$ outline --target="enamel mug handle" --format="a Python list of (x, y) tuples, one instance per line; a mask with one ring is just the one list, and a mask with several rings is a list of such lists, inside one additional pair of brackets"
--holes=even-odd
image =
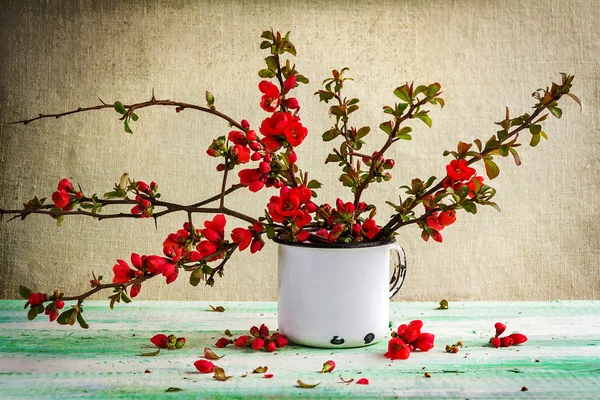
[(406, 260), (406, 256), (404, 251), (402, 247), (396, 244), (391, 244), (390, 251), (396, 255), (397, 261), (394, 266), (393, 273), (390, 282), (390, 293), (389, 297), (390, 299), (395, 296), (400, 289), (405, 279), (407, 265)]

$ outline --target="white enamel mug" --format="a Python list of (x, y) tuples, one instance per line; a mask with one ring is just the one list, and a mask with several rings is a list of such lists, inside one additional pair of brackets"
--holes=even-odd
[[(358, 347), (376, 343), (388, 335), (389, 329), (389, 301), (399, 290), (404, 280), (406, 271), (406, 257), (402, 248), (394, 243), (368, 243), (356, 245), (286, 244), (278, 242), (278, 328), (291, 342), (308, 346), (326, 348)], [(393, 267), (393, 273), (390, 281), (390, 267)], [(393, 254), (395, 261), (390, 263)]]

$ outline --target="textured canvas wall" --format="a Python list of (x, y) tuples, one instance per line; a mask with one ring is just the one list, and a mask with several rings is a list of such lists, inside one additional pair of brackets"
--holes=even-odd
[[(89, 193), (105, 193), (124, 172), (137, 179), (158, 181), (164, 201), (190, 203), (216, 193), (221, 183), (214, 172), (215, 161), (204, 154), (213, 137), (229, 132), (224, 122), (193, 111), (177, 114), (171, 109), (144, 109), (132, 135), (125, 134), (115, 111), (102, 111), (21, 125), (8, 125), (14, 120), (98, 104), (98, 99), (131, 103), (148, 99), (154, 89), (156, 97), (202, 104), (206, 89), (216, 95), (218, 108), (238, 119), (247, 118), (255, 127), (265, 115), (258, 105), (257, 74), (266, 54), (258, 49), (260, 33), (267, 28), (289, 31), (298, 51), (297, 68), (312, 81), (298, 91), (303, 122), (311, 135), (298, 150), (301, 166), (325, 184), (320, 196), (326, 202), (351, 195), (337, 183), (338, 169), (322, 163), (331, 145), (320, 143), (320, 135), (330, 124), (325, 107), (313, 94), (332, 69), (349, 66), (355, 80), (347, 90), (362, 101), (355, 123), (375, 127), (385, 119), (380, 106), (394, 102), (393, 89), (407, 81), (442, 83), (447, 107), (432, 111), (433, 129), (415, 123), (414, 139), (397, 146), (389, 156), (397, 161), (392, 182), (375, 186), (367, 198), (380, 203), (380, 220), (390, 212), (381, 199), (396, 200), (399, 187), (414, 178), (444, 175), (444, 150), (454, 148), (458, 140), (486, 139), (497, 131), (493, 122), (503, 119), (506, 105), (516, 114), (530, 111), (532, 91), (559, 79), (560, 71), (575, 74), (574, 91), (584, 103), (582, 113), (574, 102), (564, 101), (562, 120), (550, 119), (544, 128), (550, 137), (536, 148), (522, 147), (520, 168), (507, 158), (500, 161), (501, 176), (493, 182), (502, 212), (481, 208), (476, 216), (460, 213), (458, 222), (444, 231), (444, 244), (422, 242), (418, 228), (408, 226), (397, 238), (409, 255), (410, 270), (399, 300), (511, 300), (600, 298), (599, 156), (600, 4), (596, 1), (331, 1), (327, 2), (227, 1), (2, 1), (0, 6), (1, 60), (0, 87), (0, 208), (17, 208), (36, 195), (50, 196), (60, 178), (68, 177)], [(80, 217), (68, 218), (60, 229), (50, 217), (32, 216), (23, 221), (0, 222), (0, 298), (17, 298), (19, 283), (44, 292), (58, 288), (72, 294), (84, 290), (92, 272), (109, 277), (116, 258), (128, 259), (129, 253), (160, 254), (163, 237), (181, 227), (186, 215), (173, 215), (160, 219), (157, 230), (151, 220), (109, 220), (98, 222)], [(188, 286), (186, 275), (167, 287), (162, 280), (145, 284), (140, 299), (274, 300), (276, 296), (276, 246), (270, 242), (259, 255), (237, 254), (213, 288)], [(273, 191), (251, 196), (239, 190), (227, 204), (258, 215)], [(369, 149), (381, 143), (381, 135)]]

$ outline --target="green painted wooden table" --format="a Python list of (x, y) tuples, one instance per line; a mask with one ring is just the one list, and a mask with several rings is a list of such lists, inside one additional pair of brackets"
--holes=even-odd
[[(383, 357), (387, 345), (386, 341), (364, 348), (324, 350), (291, 345), (272, 353), (232, 347), (217, 349), (214, 344), (227, 328), (235, 336), (247, 333), (250, 326), (263, 324), (276, 328), (276, 303), (216, 303), (226, 308), (225, 312), (210, 312), (206, 302), (162, 302), (139, 301), (110, 310), (105, 301), (88, 302), (84, 313), (91, 329), (86, 330), (49, 323), (41, 316), (31, 322), (26, 319), (22, 301), (2, 300), (0, 304), (0, 398), (58, 398), (79, 397), (102, 398), (256, 398), (294, 396), (319, 398), (378, 397), (423, 398), (600, 398), (600, 301), (503, 303), (450, 303), (449, 310), (437, 310), (434, 303), (392, 303), (390, 319), (395, 327), (414, 319), (423, 319), (424, 331), (436, 334), (435, 348), (426, 353), (413, 352), (408, 360), (391, 361)], [(217, 362), (232, 378), (224, 382), (213, 380), (212, 375), (197, 373), (192, 363), (201, 357), (206, 346), (226, 356)], [(519, 346), (496, 349), (488, 346), (487, 341), (494, 333), (493, 324), (498, 321), (508, 324), (507, 333), (518, 331), (528, 335), (529, 341)], [(186, 337), (188, 342), (182, 350), (163, 351), (156, 357), (142, 357), (137, 355), (154, 350), (148, 339), (155, 334), (164, 332)], [(320, 375), (321, 365), (330, 358), (338, 364), (335, 372)], [(445, 353), (445, 346), (462, 340), (465, 347), (457, 354)], [(261, 374), (244, 374), (266, 364), (274, 377), (267, 379)], [(302, 389), (295, 384), (298, 379), (308, 383), (322, 383), (314, 389)], [(361, 376), (370, 380), (369, 386), (355, 383)], [(339, 377), (354, 379), (354, 383), (344, 384)], [(170, 387), (183, 389), (177, 392), (164, 392)]]

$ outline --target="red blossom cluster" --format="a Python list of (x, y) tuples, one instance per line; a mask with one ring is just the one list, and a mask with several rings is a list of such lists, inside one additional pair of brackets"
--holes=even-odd
[(494, 347), (508, 347), (512, 345), (517, 345), (525, 342), (529, 339), (525, 335), (518, 333), (514, 333), (507, 336), (501, 337), (500, 336), (506, 329), (506, 325), (500, 322), (496, 322), (495, 327), (496, 333), (494, 337), (490, 339), (490, 344)]
[(260, 327), (252, 326), (250, 329), (250, 335), (243, 335), (234, 340), (231, 340), (225, 337), (220, 338), (216, 343), (216, 347), (223, 348), (232, 343), (237, 347), (250, 347), (256, 351), (263, 349), (268, 352), (272, 352), (279, 348), (285, 347), (288, 343), (287, 338), (282, 334), (278, 332), (270, 333), (269, 328), (262, 323)]
[[(23, 293), (28, 299), (25, 307), (30, 306), (30, 314), (33, 318), (28, 319), (32, 319), (43, 311), (46, 316), (47, 314), (51, 323), (59, 317), (59, 310), (64, 308), (65, 304), (62, 298), (63, 294), (59, 291), (55, 291), (50, 297), (47, 293), (35, 292), (37, 293), (32, 293), (24, 287), (19, 288), (26, 293)], [(44, 307), (43, 305), (46, 301), (50, 301), (50, 303)]]
[(420, 320), (413, 320), (408, 325), (403, 324), (398, 327), (397, 332), (392, 333), (393, 338), (388, 342), (388, 350), (384, 355), (384, 356), (393, 360), (398, 359), (404, 360), (409, 358), (411, 351), (419, 350), (422, 351), (428, 351), (434, 347), (435, 334), (420, 332), (424, 322)]
[(55, 207), (64, 211), (69, 211), (73, 208), (73, 203), (83, 197), (82, 191), (76, 191), (71, 182), (67, 178), (63, 178), (58, 184), (57, 189), (52, 195), (52, 199)]
[(139, 214), (141, 218), (147, 218), (152, 216), (153, 212), (153, 206), (151, 200), (157, 197), (158, 191), (158, 185), (154, 181), (149, 185), (142, 181), (138, 181), (133, 183), (136, 192), (135, 201), (137, 203), (131, 210), (131, 214)]
[(313, 220), (311, 214), (316, 211), (316, 205), (311, 201), (312, 191), (302, 184), (301, 186), (290, 188), (286, 186), (281, 188), (279, 196), (272, 196), (267, 206), (268, 211), (271, 218), (274, 222), (283, 223), (290, 223), (292, 233), (298, 241), (303, 241), (308, 240), (309, 232), (302, 229)]
[(164, 348), (172, 350), (179, 349), (183, 348), (186, 342), (185, 336), (178, 338), (172, 334), (168, 335), (162, 334), (158, 334), (154, 336), (149, 340), (155, 345), (160, 348)]
[(325, 204), (319, 208), (319, 217), (323, 218), (326, 224), (331, 229), (322, 228), (316, 231), (315, 235), (322, 237), (333, 243), (337, 242), (343, 234), (350, 235), (356, 241), (361, 241), (367, 239), (372, 239), (380, 230), (380, 228), (372, 217), (373, 213), (367, 218), (361, 218), (360, 215), (366, 211), (372, 210), (372, 207), (363, 202), (359, 202), (356, 208), (352, 202), (344, 202), (339, 197), (336, 201), (336, 207), (332, 208), (330, 204)]

